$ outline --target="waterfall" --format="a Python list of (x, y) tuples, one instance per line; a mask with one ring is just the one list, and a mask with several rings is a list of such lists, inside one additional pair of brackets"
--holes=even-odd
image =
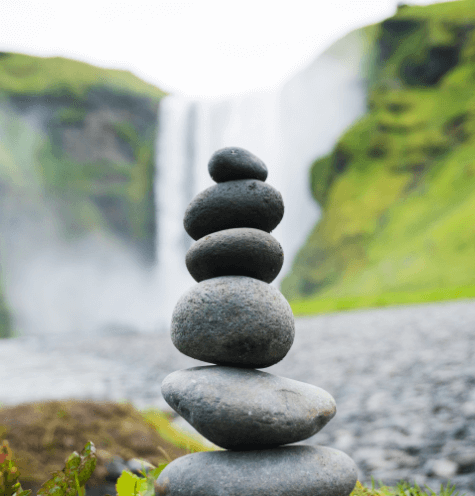
[(123, 243), (98, 229), (74, 243), (64, 241), (60, 228), (64, 200), (50, 198), (41, 180), (32, 174), (41, 167), (39, 160), (42, 144), (48, 137), (38, 123), (46, 120), (43, 109), (33, 108), (25, 115), (18, 115), (3, 102), (0, 108), (0, 158), (4, 166), (0, 219), (0, 263), (7, 302), (15, 321), (17, 335), (44, 335), (48, 334), (91, 335), (168, 330), (173, 309), (181, 295), (195, 283), (186, 270), (185, 255), (193, 240), (184, 232), (183, 219), (185, 209), (194, 196), (214, 183), (208, 173), (207, 164), (214, 151), (227, 146), (238, 146), (249, 150), (263, 160), (269, 168), (268, 182), (282, 193), (285, 206), (285, 218), (272, 234), (282, 244), (285, 254), (284, 267), (274, 283), (277, 287), (290, 268), (294, 257), (318, 219), (320, 210), (310, 195), (308, 170), (313, 161), (331, 150), (344, 129), (365, 112), (366, 86), (363, 69), (365, 45), (364, 30), (356, 30), (340, 40), (318, 57), (306, 68), (272, 91), (261, 91), (216, 101), (169, 96), (162, 99), (159, 107), (154, 190), (156, 202), (157, 248), (157, 263), (153, 271), (141, 267), (132, 251)]
[[(6, 150), (15, 150), (19, 165), (12, 164), (12, 187), (3, 194), (0, 221), (0, 265), (5, 268), (3, 278), (8, 305), (14, 315), (16, 332), (20, 335), (41, 335), (62, 333), (70, 335), (128, 332), (159, 332), (169, 329), (173, 309), (181, 295), (195, 283), (186, 270), (185, 255), (193, 240), (184, 232), (183, 219), (185, 209), (194, 196), (214, 183), (208, 173), (207, 164), (214, 151), (227, 146), (238, 146), (249, 150), (263, 160), (269, 168), (268, 182), (282, 193), (285, 206), (285, 218), (272, 234), (282, 244), (285, 254), (283, 270), (273, 284), (278, 286), (290, 268), (294, 257), (319, 218), (319, 208), (310, 196), (308, 168), (315, 159), (329, 152), (344, 129), (365, 112), (366, 84), (362, 69), (365, 45), (363, 30), (358, 30), (338, 41), (303, 70), (272, 91), (261, 91), (216, 101), (169, 96), (162, 99), (159, 107), (154, 194), (156, 202), (157, 248), (157, 263), (152, 272), (141, 267), (128, 247), (98, 230), (74, 244), (63, 240), (59, 229), (61, 204), (50, 201), (40, 181), (30, 178), (25, 172), (40, 167), (37, 159), (45, 131), (30, 132), (31, 126), (37, 125), (36, 118), (18, 117), (18, 126), (14, 125), (10, 109), (0, 108), (1, 159), (8, 165), (10, 158)], [(42, 136), (37, 143), (28, 137)]]
[(283, 269), (273, 284), (278, 286), (291, 265), (293, 259), (318, 219), (320, 212), (310, 193), (309, 182), (309, 167), (315, 159), (330, 152), (341, 133), (366, 111), (366, 82), (362, 68), (364, 62), (365, 42), (363, 30), (356, 30), (334, 44), (307, 67), (275, 90), (256, 92), (219, 101), (205, 100), (193, 100), (175, 96), (168, 96), (162, 100), (158, 114), (157, 161), (155, 188), (157, 207), (157, 263), (156, 272), (159, 286), (161, 321), (164, 328), (169, 326), (172, 310), (180, 296), (195, 283), (187, 271), (184, 262), (186, 252), (192, 241), (184, 232), (183, 217), (187, 205), (196, 194), (215, 183), (209, 177), (207, 164), (212, 154), (218, 149), (229, 146), (238, 146), (249, 150), (265, 162), (269, 170), (267, 182), (282, 193), (286, 212), (282, 221), (272, 234), (283, 246), (285, 257)]
[(159, 120), (160, 128), (156, 143), (157, 168), (155, 175), (154, 191), (156, 200), (156, 215), (161, 227), (157, 227), (157, 257), (156, 276), (158, 289), (160, 327), (165, 330), (171, 318), (171, 311), (179, 295), (185, 291), (194, 281), (184, 268), (184, 256), (192, 241), (183, 228), (183, 218), (186, 207), (193, 196), (195, 179), (194, 168), (195, 148), (193, 139), (195, 112), (195, 103), (184, 99), (169, 97), (161, 102)]

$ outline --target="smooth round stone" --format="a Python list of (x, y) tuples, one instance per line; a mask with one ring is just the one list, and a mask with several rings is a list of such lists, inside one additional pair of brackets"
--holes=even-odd
[(184, 354), (196, 359), (216, 364), (256, 368), (268, 367), (282, 360), (292, 346), (295, 334), (293, 313), (288, 302), (276, 288), (256, 279), (243, 276), (224, 276), (206, 280), (194, 286), (179, 299), (172, 316), (171, 337), (176, 348)]
[(263, 161), (253, 154), (244, 149), (236, 147), (228, 147), (216, 151), (211, 158), (208, 164), (208, 168), (210, 175), (215, 182), (219, 183), (232, 180), (249, 179), (254, 179), (262, 181), (266, 180), (268, 173), (267, 168)]
[(186, 420), (201, 434), (213, 443), (222, 448), (236, 450), (249, 450), (271, 448), (304, 440), (317, 433), (332, 419), (336, 412), (335, 401), (329, 393), (315, 386), (253, 369), (247, 369), (217, 366), (204, 366), (174, 372), (166, 377), (162, 384), (162, 395), (169, 405)]
[(247, 179), (220, 183), (204, 190), (193, 199), (185, 211), (184, 226), (187, 232), (195, 241), (211, 233), (227, 229), (248, 227), (270, 232), (281, 222), (284, 212), (284, 206), (281, 194), (274, 188), (268, 184), (254, 179)]
[(335, 449), (319, 446), (315, 447), (305, 446), (288, 446), (267, 450), (241, 452), (219, 451), (195, 453), (178, 458), (168, 465), (161, 473), (156, 482), (158, 487), (157, 494), (161, 496), (326, 496), (348, 496), (355, 486), (357, 479), (357, 469), (352, 459), (345, 454)]
[(282, 268), (284, 257), (281, 245), (273, 236), (261, 230), (249, 228), (237, 228), (216, 232), (203, 237), (191, 246), (186, 255), (186, 265), (193, 278), (199, 282), (211, 278), (228, 275), (240, 275), (255, 278), (269, 283), (274, 280)]

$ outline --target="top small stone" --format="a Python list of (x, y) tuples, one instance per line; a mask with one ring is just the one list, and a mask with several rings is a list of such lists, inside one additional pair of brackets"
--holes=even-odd
[(268, 173), (266, 165), (257, 157), (248, 151), (244, 149), (236, 147), (228, 147), (216, 151), (211, 158), (208, 164), (208, 168), (210, 175), (215, 182), (220, 183), (234, 180), (249, 179), (254, 179), (262, 181), (266, 180)]

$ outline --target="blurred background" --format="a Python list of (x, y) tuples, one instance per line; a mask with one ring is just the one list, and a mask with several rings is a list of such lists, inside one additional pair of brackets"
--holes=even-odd
[[(200, 364), (174, 350), (168, 333), (172, 311), (180, 295), (195, 283), (185, 268), (185, 255), (192, 242), (183, 227), (183, 213), (194, 196), (213, 184), (206, 166), (213, 152), (228, 145), (246, 148), (268, 164), (268, 182), (283, 194), (285, 218), (273, 233), (285, 250), (284, 268), (274, 283), (289, 301), (297, 318), (296, 341), (288, 357), (269, 371), (321, 386), (335, 396), (340, 414), (316, 441), (346, 451), (358, 464), (362, 480), (380, 477), (386, 482), (410, 478), (437, 487), (451, 477), (468, 496), (475, 495), (473, 326), (475, 321), (472, 301), (325, 315), (340, 310), (475, 297), (475, 0), (398, 2), (394, 0), (352, 0), (272, 2), (243, 0), (239, 2), (154, 0), (81, 2), (3, 0), (0, 4), (0, 338), (0, 360), (5, 372), (0, 383), (0, 403), (17, 407), (12, 415), (0, 408), (0, 425), (14, 421), (8, 434), (12, 447), (42, 465), (34, 480), (42, 483), (53, 469), (49, 449), (56, 443), (64, 450), (56, 452), (54, 471), (62, 467), (64, 457), (94, 437), (99, 416), (105, 433), (114, 421), (125, 424), (121, 450), (114, 444), (120, 436), (110, 432), (101, 439), (103, 449), (126, 460), (151, 454), (142, 444), (149, 434), (128, 435), (140, 420), (116, 406), (123, 399), (167, 409), (160, 392), (160, 381), (173, 370)], [(56, 432), (59, 404), (44, 406), (45, 400), (71, 398), (116, 401), (114, 406), (77, 405), (77, 425), (67, 417), (69, 431)], [(162, 430), (181, 421), (168, 411), (159, 418)], [(164, 447), (177, 457), (175, 430)], [(29, 476), (33, 461), (20, 469)], [(48, 434), (34, 433), (40, 423)], [(188, 438), (179, 455), (191, 448)]]
[(303, 0), (270, 8), (267, 2), (241, 3), (145, 1), (127, 2), (91, 2), (77, 11), (62, 2), (2, 1), (0, 23), (0, 187), (1, 337), (51, 333), (98, 333), (111, 328), (156, 333), (168, 328), (171, 312), (178, 297), (194, 283), (182, 263), (191, 241), (182, 228), (183, 211), (200, 190), (213, 184), (207, 173), (207, 162), (214, 151), (225, 146), (243, 146), (263, 159), (270, 170), (268, 182), (282, 192), (287, 212), (274, 234), (284, 247), (285, 267), (275, 282), (298, 314), (357, 307), (475, 296), (474, 153), (475, 2), (470, 0), (435, 3), (419, 1), (407, 5), (393, 1), (336, 1), (317, 7)]

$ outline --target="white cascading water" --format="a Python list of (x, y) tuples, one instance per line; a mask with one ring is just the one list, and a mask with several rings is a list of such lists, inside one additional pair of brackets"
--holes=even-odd
[(330, 152), (341, 133), (366, 111), (366, 81), (361, 67), (364, 62), (365, 42), (363, 31), (358, 29), (335, 43), (310, 65), (275, 91), (253, 93), (222, 101), (192, 100), (171, 96), (162, 100), (158, 116), (160, 125), (157, 146), (156, 196), (157, 200), (157, 275), (160, 292), (162, 327), (167, 328), (170, 322), (172, 310), (180, 296), (195, 283), (187, 271), (184, 262), (186, 252), (192, 241), (183, 230), (183, 217), (186, 207), (194, 196), (204, 189), (215, 184), (208, 175), (207, 164), (212, 154), (218, 149), (229, 146), (239, 146), (252, 152), (267, 164), (269, 171), (267, 182), (282, 193), (286, 212), (282, 222), (272, 233), (283, 246), (285, 257), (283, 269), (273, 284), (278, 286), (290, 268), (293, 259), (318, 219), (320, 210), (310, 195), (309, 178), (309, 167), (314, 160)]
[(176, 302), (175, 295), (184, 291), (189, 287), (192, 279), (186, 270), (180, 270), (179, 267), (185, 265), (183, 255), (191, 244), (191, 240), (184, 230), (182, 221), (185, 210), (190, 200), (189, 186), (193, 183), (193, 172), (190, 168), (190, 153), (193, 149), (190, 139), (190, 124), (193, 118), (193, 103), (185, 99), (167, 98), (162, 101), (160, 116), (160, 128), (156, 144), (157, 167), (156, 171), (154, 189), (156, 204), (157, 219), (160, 223), (160, 229), (157, 228), (157, 259), (163, 261), (156, 267), (160, 317), (159, 327), (166, 330), (171, 310)]

